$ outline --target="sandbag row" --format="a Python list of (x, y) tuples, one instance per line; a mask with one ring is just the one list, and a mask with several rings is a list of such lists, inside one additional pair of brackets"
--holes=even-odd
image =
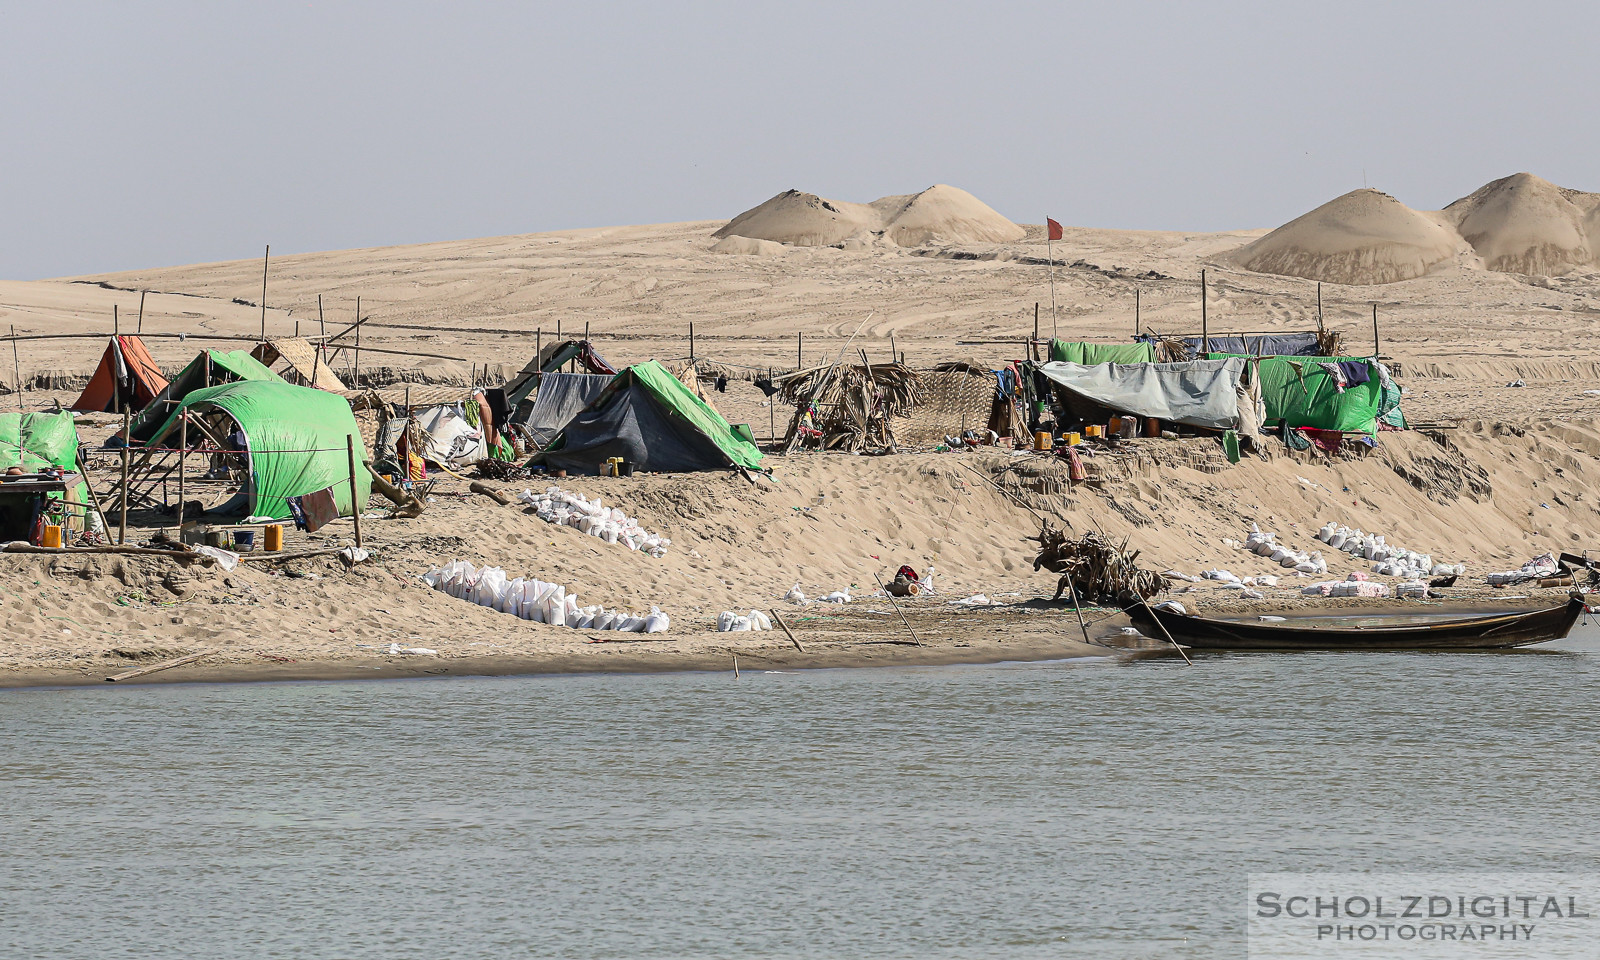
[(1270, 559), (1285, 568), (1309, 575), (1325, 574), (1328, 569), (1327, 564), (1320, 552), (1307, 553), (1290, 549), (1275, 541), (1276, 533), (1262, 532), (1257, 525), (1252, 522), (1251, 531), (1244, 544), (1244, 549)]
[(596, 606), (579, 606), (577, 598), (563, 586), (534, 579), (517, 578), (508, 580), (504, 571), (497, 567), (476, 568), (465, 560), (454, 560), (444, 566), (431, 568), (421, 579), (432, 588), (458, 598), (530, 621), (583, 629), (654, 633), (667, 632), (671, 619), (657, 607), (652, 606), (650, 614), (641, 616)]
[(618, 543), (656, 558), (664, 557), (671, 540), (649, 532), (618, 508), (605, 506), (599, 497), (590, 500), (577, 493), (563, 490), (558, 486), (549, 486), (541, 495), (526, 489), (519, 497), (520, 501), (534, 508), (539, 517), (549, 523), (569, 526), (610, 543)]
[(1388, 576), (1399, 576), (1411, 580), (1432, 576), (1458, 576), (1465, 573), (1465, 565), (1436, 563), (1431, 555), (1419, 553), (1387, 543), (1383, 535), (1371, 534), (1330, 521), (1317, 531), (1316, 538), (1352, 556), (1374, 561), (1373, 572)]
[(718, 616), (717, 627), (718, 632), (772, 631), (773, 627), (770, 618), (761, 611), (752, 609), (747, 616), (730, 611), (724, 611)]

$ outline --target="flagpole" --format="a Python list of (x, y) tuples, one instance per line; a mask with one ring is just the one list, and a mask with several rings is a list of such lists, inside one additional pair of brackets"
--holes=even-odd
[(1051, 228), (1047, 224), (1047, 249), (1050, 265), (1050, 286), (1052, 309), (1052, 333), (1053, 339), (1057, 334), (1057, 316), (1054, 278), (1053, 244), (1050, 238)]

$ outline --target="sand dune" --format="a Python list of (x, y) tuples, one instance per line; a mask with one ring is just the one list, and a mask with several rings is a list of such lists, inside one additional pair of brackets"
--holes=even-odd
[[(1492, 182), (1448, 206), (1444, 212), (1480, 256), (1488, 270), (1534, 275), (1560, 275), (1595, 264), (1593, 245), (1587, 232), (1586, 211), (1569, 199), (1569, 194), (1580, 199), (1590, 195), (1565, 190), (1530, 173), (1520, 173)], [(1587, 211), (1589, 221), (1595, 221), (1594, 211)]]
[(866, 205), (836, 201), (791, 189), (743, 213), (712, 235), (717, 238), (743, 237), (801, 246), (834, 246), (879, 236), (902, 246), (983, 242), (1012, 242), (1022, 239), (1026, 232), (965, 190), (941, 184), (915, 194), (885, 197)]
[(1347, 284), (1384, 284), (1417, 278), (1456, 254), (1461, 244), (1451, 231), (1385, 193), (1371, 189), (1360, 189), (1336, 198), (1230, 254), (1228, 258), (1252, 271)]

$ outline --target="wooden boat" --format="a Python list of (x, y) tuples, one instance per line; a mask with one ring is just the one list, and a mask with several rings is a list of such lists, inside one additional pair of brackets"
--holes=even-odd
[(1144, 604), (1128, 611), (1133, 622), (1154, 639), (1170, 639), (1192, 648), (1234, 650), (1472, 650), (1505, 649), (1565, 638), (1587, 607), (1581, 595), (1574, 593), (1564, 605), (1518, 613), (1501, 613), (1479, 617), (1361, 626), (1297, 625), (1292, 618), (1279, 622), (1267, 622), (1214, 619), (1185, 614)]

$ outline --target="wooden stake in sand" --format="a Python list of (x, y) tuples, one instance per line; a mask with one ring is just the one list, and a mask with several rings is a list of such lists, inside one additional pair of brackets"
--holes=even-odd
[(919, 647), (923, 646), (919, 638), (891, 594), (887, 590), (880, 577), (874, 572), (874, 577), (877, 582), (894, 608), (909, 632), (915, 645)]
[(793, 644), (797, 650), (803, 653), (804, 649), (784, 621), (776, 608), (772, 608), (770, 611), (774, 620), (780, 627)]
[(1202, 268), (1201, 275), (1202, 337), (1202, 354), (1209, 353), (1208, 320), (1208, 295), (1207, 274), (1206, 270)]
[(123, 546), (126, 542), (129, 504), (128, 490), (129, 486), (131, 418), (131, 408), (125, 408), (123, 412), (123, 445), (121, 449), (121, 477), (119, 538), (118, 543)]
[(181, 530), (185, 518), (187, 435), (187, 428), (188, 412), (185, 410), (179, 414), (179, 430), (178, 495), (179, 502), (176, 517), (178, 526)]
[(1135, 288), (1135, 335), (1136, 339), (1140, 335), (1142, 330), (1141, 319), (1141, 289), (1136, 285)]
[(361, 299), (359, 295), (356, 299), (355, 345), (353, 356), (353, 377), (351, 386), (357, 390), (360, 386), (360, 371), (359, 364), (361, 345), (361, 318), (360, 313)]
[(1379, 328), (1378, 317), (1378, 304), (1374, 300), (1372, 308), (1374, 346), (1373, 358), (1376, 360), (1380, 352)]
[(145, 299), (147, 292), (142, 290), (139, 304), (136, 328), (136, 334), (142, 334), (142, 318)]
[(740, 673), (736, 653), (733, 656), (733, 663), (735, 679), (739, 679)]
[(803, 332), (797, 331), (797, 360), (796, 371), (803, 369)]
[(104, 678), (108, 682), (118, 682), (150, 674), (197, 661), (213, 655), (214, 651), (207, 651), (168, 660), (135, 669)]
[[(19, 412), (23, 410), (22, 391), (22, 383), (20, 375), (20, 362), (17, 341), (13, 339), (14, 369), (17, 400)], [(15, 337), (15, 328), (12, 324), (11, 329), (13, 337)]]
[(361, 514), (364, 505), (359, 500), (356, 476), (355, 439), (354, 435), (347, 435), (347, 452), (348, 456), (350, 497), (352, 502), (352, 515), (354, 523), (355, 546), (361, 549), (363, 541), (362, 537)]

